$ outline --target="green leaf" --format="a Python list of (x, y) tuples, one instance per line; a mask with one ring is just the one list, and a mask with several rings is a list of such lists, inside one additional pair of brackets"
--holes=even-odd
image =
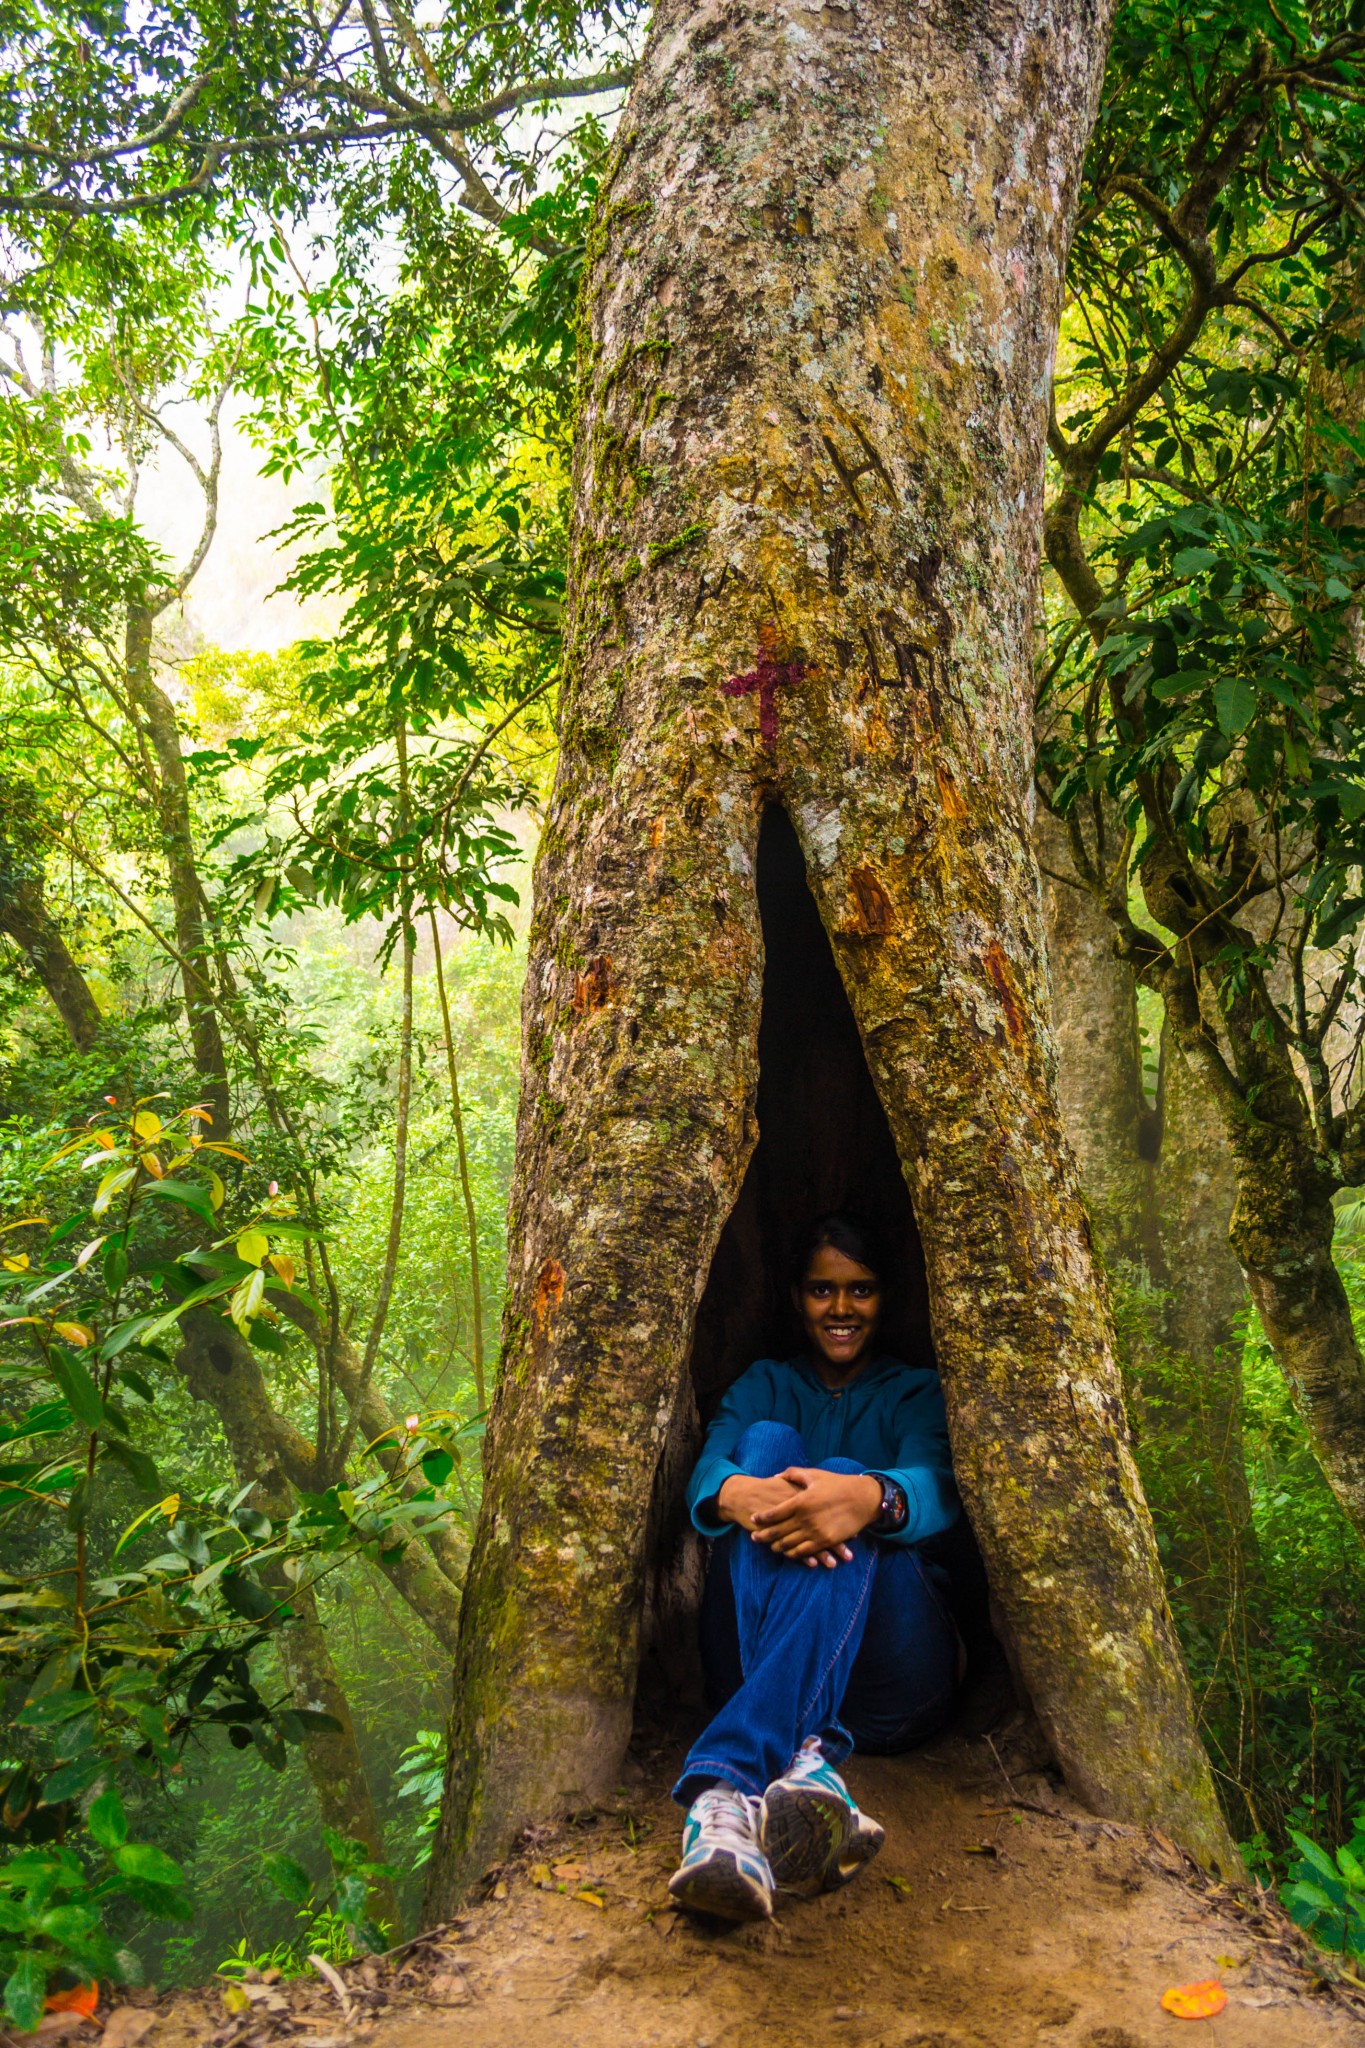
[(42, 1805), (53, 1806), (78, 1795), (89, 1787), (105, 1769), (104, 1760), (98, 1757), (87, 1757), (67, 1764), (55, 1771), (43, 1782), (40, 1801)]
[(168, 1179), (147, 1182), (141, 1190), (142, 1197), (153, 1197), (180, 1205), (190, 1210), (210, 1227), (214, 1222), (214, 1214), (207, 1190), (193, 1183)]
[(47, 1979), (46, 1967), (40, 1956), (31, 1953), (22, 1956), (4, 1985), (3, 2010), (22, 2032), (34, 2032), (43, 2016)]
[(119, 1849), (128, 1841), (128, 1823), (121, 1799), (116, 1789), (110, 1787), (92, 1801), (86, 1815), (86, 1825), (94, 1840), (103, 1848), (111, 1851)]
[(143, 1493), (161, 1497), (164, 1490), (154, 1462), (148, 1454), (120, 1440), (108, 1440), (103, 1447), (105, 1460), (111, 1457), (123, 1466)]
[(1328, 949), (1355, 929), (1365, 911), (1365, 898), (1353, 897), (1346, 899), (1319, 920), (1314, 936), (1315, 943), (1319, 948)]
[(454, 1457), (445, 1449), (434, 1449), (426, 1453), (420, 1460), (423, 1473), (429, 1483), (435, 1487), (441, 1487), (449, 1477), (454, 1468)]
[(64, 1690), (50, 1691), (28, 1701), (15, 1716), (16, 1721), (27, 1726), (53, 1726), (94, 1711), (95, 1703), (89, 1691)]
[(105, 1423), (104, 1406), (98, 1389), (86, 1368), (64, 1346), (55, 1343), (50, 1346), (48, 1360), (54, 1376), (76, 1419), (87, 1429), (97, 1429)]
[(1216, 715), (1220, 729), (1228, 739), (1235, 739), (1246, 729), (1255, 714), (1257, 701), (1255, 693), (1249, 684), (1241, 677), (1224, 677), (1215, 684), (1213, 694)]
[(1337, 1869), (1328, 1855), (1315, 1841), (1298, 1831), (1291, 1829), (1288, 1834), (1307, 1864), (1321, 1875), (1334, 1884), (1339, 1882)]
[(119, 1871), (127, 1876), (159, 1885), (175, 1888), (183, 1885), (184, 1875), (179, 1866), (162, 1851), (151, 1844), (125, 1843), (114, 1850), (113, 1860)]
[(1182, 576), (1194, 574), (1202, 570), (1215, 566), (1219, 559), (1215, 551), (1203, 546), (1193, 546), (1180, 550), (1173, 558), (1172, 566), (1175, 574)]
[(277, 1611), (280, 1603), (276, 1597), (269, 1593), (248, 1575), (237, 1572), (223, 1577), (220, 1583), (220, 1590), (225, 1604), (234, 1612), (248, 1620), (257, 1621), (263, 1620)]
[(313, 1882), (307, 1870), (296, 1860), (280, 1852), (272, 1852), (263, 1857), (263, 1867), (268, 1878), (283, 1898), (291, 1904), (306, 1905), (313, 1897)]

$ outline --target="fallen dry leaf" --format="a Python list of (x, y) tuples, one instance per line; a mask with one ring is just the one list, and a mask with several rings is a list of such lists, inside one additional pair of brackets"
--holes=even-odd
[(1226, 1992), (1218, 1980), (1205, 1980), (1200, 1982), (1167, 1989), (1160, 2001), (1161, 2006), (1174, 2016), (1185, 2019), (1196, 2019), (1213, 2016), (1223, 2010), (1227, 2003)]
[(428, 1986), (425, 1995), (432, 2003), (459, 2003), (468, 1997), (468, 1987), (463, 1977), (456, 1972), (446, 1971), (435, 1975)]
[(883, 1880), (900, 1895), (910, 1895), (913, 1890), (911, 1883), (902, 1876), (885, 1874)]
[(567, 1883), (577, 1883), (582, 1881), (585, 1875), (585, 1866), (578, 1863), (567, 1862), (553, 1865), (553, 1876), (557, 1879)]
[(156, 2022), (157, 2014), (152, 2010), (126, 2005), (113, 2010), (105, 2022), (102, 2038), (102, 2048), (136, 2048)]
[(604, 1909), (606, 1901), (603, 1895), (591, 1889), (584, 1887), (575, 1891), (573, 1895), (576, 1899), (589, 1903), (600, 1909)]
[(42, 2015), (35, 2033), (21, 2037), (7, 2035), (3, 2037), (7, 2042), (52, 2044), (92, 2039), (91, 2029), (99, 2024), (82, 2013), (64, 2012), (49, 2012)]

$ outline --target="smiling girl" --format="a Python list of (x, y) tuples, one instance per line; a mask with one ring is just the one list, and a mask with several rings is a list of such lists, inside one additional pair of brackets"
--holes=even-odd
[(849, 1216), (830, 1214), (813, 1226), (801, 1251), (793, 1295), (809, 1349), (789, 1361), (758, 1360), (729, 1390), (712, 1422), (687, 1494), (693, 1522), (714, 1543), (701, 1619), (702, 1654), (715, 1715), (689, 1754), (673, 1797), (689, 1808), (672, 1896), (685, 1907), (734, 1919), (769, 1918), (776, 1888), (811, 1893), (847, 1882), (881, 1848), (883, 1830), (859, 1811), (834, 1766), (853, 1749), (890, 1754), (935, 1734), (952, 1710), (959, 1642), (935, 1575), (915, 1547), (951, 1526), (959, 1511), (938, 1374), (883, 1354), (876, 1345), (887, 1265), (872, 1230)]

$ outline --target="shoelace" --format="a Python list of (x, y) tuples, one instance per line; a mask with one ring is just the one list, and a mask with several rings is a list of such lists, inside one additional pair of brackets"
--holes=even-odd
[(759, 1802), (736, 1792), (712, 1788), (700, 1795), (697, 1802), (700, 1833), (723, 1848), (754, 1854), (756, 1842), (756, 1812)]

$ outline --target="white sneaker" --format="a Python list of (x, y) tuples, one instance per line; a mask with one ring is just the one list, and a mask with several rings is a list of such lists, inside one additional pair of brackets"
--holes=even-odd
[(783, 1776), (769, 1786), (760, 1804), (760, 1840), (775, 1884), (780, 1888), (809, 1894), (835, 1888), (850, 1881), (883, 1847), (884, 1829), (860, 1812), (840, 1775), (824, 1757), (817, 1736), (804, 1742)]
[(684, 1825), (682, 1862), (668, 1884), (671, 1896), (686, 1909), (736, 1921), (771, 1918), (773, 1908), (774, 1879), (758, 1839), (759, 1801), (722, 1783), (704, 1790), (692, 1804)]

